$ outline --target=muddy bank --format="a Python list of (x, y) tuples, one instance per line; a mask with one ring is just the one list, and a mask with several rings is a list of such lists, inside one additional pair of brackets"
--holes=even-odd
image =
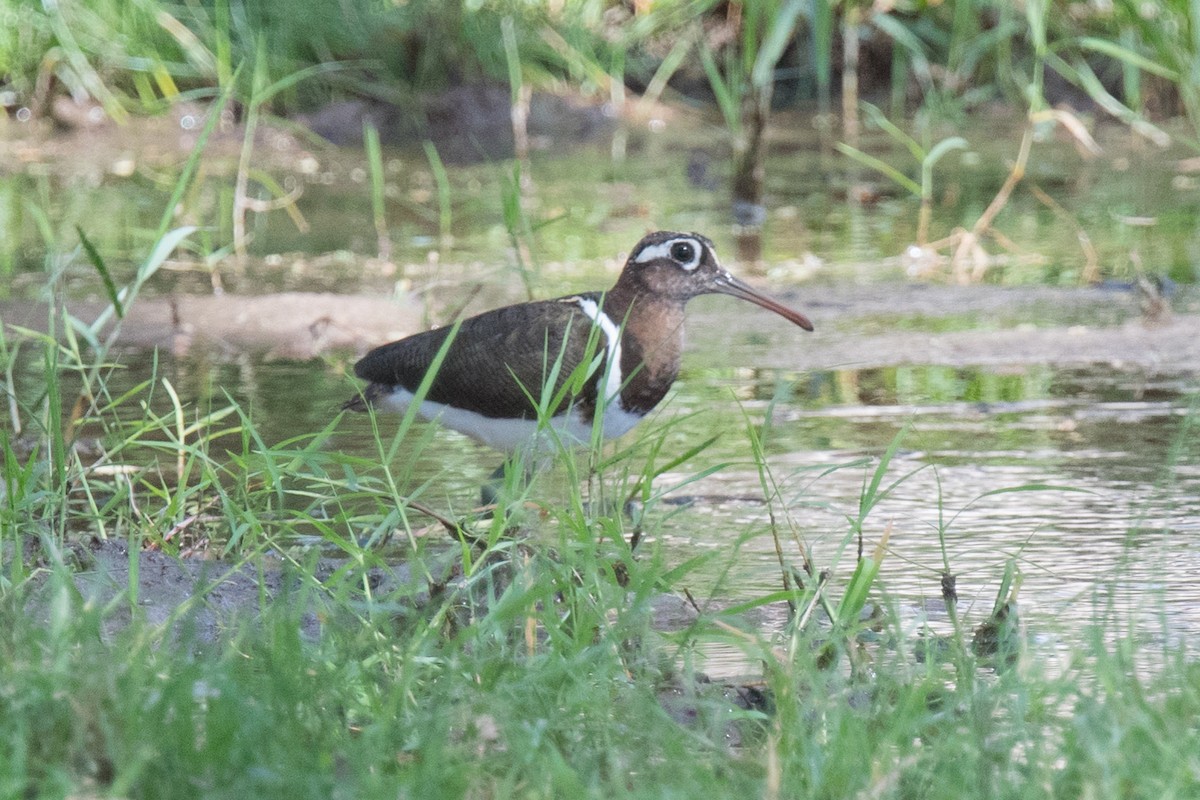
[[(142, 550), (130, 556), (125, 541), (84, 539), (74, 543), (63, 556), (70, 569), (71, 587), (88, 607), (112, 609), (104, 615), (104, 630), (109, 636), (127, 627), (135, 619), (172, 637), (185, 636), (198, 645), (217, 641), (258, 619), (265, 604), (291, 599), (303, 634), (313, 639), (319, 636), (322, 624), (329, 623), (339, 606), (322, 592), (313, 590), (310, 577), (273, 556), (263, 556), (252, 562), (227, 562), (203, 558), (177, 558), (157, 550)], [(368, 570), (372, 587), (384, 593), (407, 587), (414, 580), (404, 564)], [(35, 614), (49, 615), (56, 583), (48, 570), (34, 579), (28, 611)], [(320, 580), (332, 574), (339, 565), (325, 560), (317, 565), (316, 576)], [(136, 566), (136, 579), (131, 581), (130, 566)], [(414, 596), (426, 588), (422, 585), (411, 590)]]
[[(1164, 371), (1195, 371), (1200, 363), (1200, 299), (1194, 291), (1183, 291), (1171, 301), (1175, 311), (1153, 321), (1145, 318), (1136, 293), (1103, 289), (884, 284), (863, 286), (773, 288), (780, 299), (806, 312), (817, 325), (816, 333), (798, 335), (779, 319), (725, 298), (700, 298), (688, 311), (689, 358), (703, 366), (742, 364), (790, 370), (865, 368), (912, 364), (955, 366), (992, 366), (1034, 364), (1077, 366), (1096, 364)], [(162, 348), (180, 355), (195, 347), (231, 354), (250, 352), (278, 359), (312, 359), (331, 353), (361, 354), (372, 346), (422, 330), (426, 316), (424, 304), (413, 295), (393, 299), (373, 296), (294, 292), (260, 296), (212, 295), (141, 299), (122, 324), (118, 345), (134, 349)], [(0, 305), (0, 318), (5, 324), (42, 329), (47, 315), (46, 307), (28, 303)], [(100, 301), (69, 304), (70, 311), (85, 322), (94, 319), (104, 307)], [(465, 311), (474, 314), (488, 307), (481, 301)], [(743, 358), (742, 350), (755, 349), (753, 361)]]
[[(505, 85), (478, 84), (457, 86), (402, 106), (368, 98), (337, 101), (293, 118), (294, 125), (263, 123), (256, 130), (256, 166), (265, 169), (308, 172), (339, 146), (361, 149), (364, 123), (376, 127), (384, 144), (421, 152), (422, 142), (432, 141), (443, 161), (459, 164), (511, 158), (514, 152), (510, 89)], [(47, 115), (20, 122), (0, 113), (0, 174), (35, 170), (82, 176), (96, 183), (109, 177), (128, 178), (139, 172), (172, 169), (196, 147), (211, 107), (202, 103), (178, 102), (160, 115), (133, 117), (129, 124), (117, 124), (105, 115), (98, 104), (57, 97)], [(526, 123), (530, 147), (539, 150), (587, 142), (610, 134), (619, 122), (610, 104), (600, 103), (579, 93), (566, 91), (533, 93)], [(232, 108), (225, 108), (205, 148), (206, 170), (220, 174), (234, 171), (246, 130)], [(670, 113), (655, 106), (655, 114)]]
[[(398, 105), (374, 99), (354, 99), (332, 102), (318, 110), (297, 115), (295, 120), (331, 143), (341, 146), (361, 146), (365, 122), (376, 128), (384, 145), (418, 148), (424, 140), (434, 141), (441, 159), (451, 163), (468, 163), (509, 158), (515, 153), (510, 87), (503, 85), (475, 84), (450, 87), (438, 95), (421, 98), (414, 104)], [(545, 148), (552, 142), (581, 142), (610, 134), (616, 123), (613, 109), (576, 94), (533, 92), (527, 113), (527, 132), (533, 146)]]
[[(305, 637), (317, 639), (325, 625), (342, 623), (347, 608), (346, 591), (367, 615), (372, 604), (401, 624), (406, 617), (421, 614), (430, 597), (430, 587), (423, 569), (416, 574), (404, 563), (364, 567), (329, 557), (318, 559), (311, 572), (271, 553), (257, 556), (247, 561), (225, 561), (207, 557), (176, 557), (154, 549), (142, 549), (131, 556), (124, 540), (82, 539), (73, 543), (62, 556), (69, 569), (71, 588), (89, 608), (111, 609), (104, 616), (104, 632), (110, 637), (136, 621), (157, 629), (170, 640), (185, 637), (197, 646), (217, 642), (247, 626), (256, 624), (265, 608), (283, 602), (295, 616)], [(653, 601), (653, 626), (658, 630), (679, 630), (695, 621), (697, 614), (684, 599), (664, 594)], [(48, 569), (33, 579), (27, 612), (43, 616), (51, 614), (57, 583)], [(448, 550), (445, 556), (423, 562), (445, 586), (457, 586), (454, 551)], [(131, 581), (130, 566), (136, 567), (136, 579)], [(370, 597), (362, 590), (369, 584)]]
[[(770, 315), (740, 312), (737, 319), (740, 338), (766, 337), (774, 346), (755, 354), (755, 367), (799, 370), (875, 368), (908, 364), (958, 367), (1038, 364), (1067, 367), (1101, 364), (1121, 368), (1193, 372), (1200, 364), (1200, 300), (1194, 292), (1181, 292), (1172, 302), (1173, 310), (1151, 319), (1145, 315), (1135, 292), (1092, 288), (961, 286), (891, 284), (887, 285), (800, 288), (779, 295), (791, 305), (805, 310), (818, 326), (815, 333), (787, 346), (788, 335)], [(745, 365), (736, 349), (718, 344), (728, 334), (720, 327), (713, 302), (707, 300), (703, 311), (689, 318), (689, 333), (695, 350)]]
[[(147, 350), (157, 348), (182, 356), (192, 348), (202, 348), (229, 356), (251, 352), (273, 359), (307, 360), (335, 351), (362, 351), (389, 338), (397, 338), (422, 328), (422, 304), (408, 297), (395, 300), (373, 297), (304, 292), (289, 292), (259, 296), (214, 295), (141, 298), (122, 322), (116, 345), (121, 348)], [(0, 319), (6, 325), (45, 331), (48, 310), (45, 305), (33, 303), (4, 303), (0, 305)], [(89, 325), (107, 308), (100, 301), (68, 302), (67, 311)]]

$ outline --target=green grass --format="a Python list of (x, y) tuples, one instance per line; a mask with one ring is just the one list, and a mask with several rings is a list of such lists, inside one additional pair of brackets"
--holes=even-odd
[[(775, 96), (783, 106), (829, 105), (836, 16), (858, 5), (757, 0), (729, 7), (704, 0), (655, 2), (645, 12), (624, 17), (610, 2), (579, 0), (558, 4), (418, 0), (397, 4), (300, 0), (280, 9), (261, 0), (183, 4), (9, 0), (0, 4), (0, 82), (13, 109), (47, 117), (58, 93), (96, 100), (114, 119), (161, 111), (182, 100), (236, 104), (245, 135), (235, 187), (223, 185), (216, 205), (200, 190), (170, 204), (201, 226), (195, 247), (214, 262), (231, 247), (243, 261), (249, 249), (289, 248), (293, 240), (271, 235), (264, 210), (284, 208), (305, 231), (296, 189), (264, 167), (254, 134), (287, 115), (344, 98), (383, 100), (403, 109), (403, 117), (420, 118), (423, 100), (457, 83), (510, 83), (517, 106), (530, 89), (562, 89), (624, 104), (625, 84), (659, 97), (673, 74), (678, 86), (710, 85), (689, 104), (714, 103), (736, 145), (747, 131), (746, 114), (755, 103)], [(1088, 144), (1086, 120), (1048, 108), (1062, 98), (1044, 95), (1051, 72), (1076, 95), (1156, 144), (1167, 142), (1166, 130), (1189, 148), (1196, 138), (1150, 121), (1173, 114), (1200, 116), (1193, 65), (1197, 48), (1192, 4), (1115, 2), (1111, 9), (1058, 15), (1052, 2), (1032, 2), (1018, 8), (991, 0), (872, 8), (854, 30), (892, 48), (890, 73), (873, 77), (894, 99), (886, 115), (866, 106), (873, 125), (910, 153), (880, 152), (878, 136), (858, 145), (842, 144), (836, 171), (857, 186), (856, 160), (913, 195), (912, 224), (896, 227), (883, 213), (851, 211), (897, 232), (884, 243), (886, 256), (932, 240), (957, 269), (973, 263), (993, 281), (1073, 282), (1125, 270), (1131, 254), (1185, 282), (1195, 278), (1182, 246), (1158, 254), (1135, 242), (1103, 243), (1114, 234), (1111, 203), (1096, 203), (1099, 220), (1075, 219), (1060, 203), (1075, 183), (1044, 197), (1080, 235), (1054, 239), (1067, 264), (1019, 256), (1047, 255), (1043, 236), (1030, 248), (1019, 236), (1030, 191), (1043, 192), (1042, 169), (1066, 158), (1045, 141), (1049, 126)], [(48, 214), (54, 182), (45, 174), (21, 178), (17, 188), (0, 187), (0, 213), (14, 233), (0, 242), (0, 278), (29, 267), (27, 242), (77, 223), (98, 251), (111, 258), (130, 249), (127, 225), (92, 226), (83, 200), (98, 197), (138, 215), (150, 203), (135, 182), (108, 182), (79, 192), (61, 215)], [(960, 132), (971, 112), (1000, 98), (1027, 113), (1040, 141), (1019, 160), (1027, 176), (1016, 188), (1020, 207), (1005, 206), (1007, 189), (981, 217), (974, 198), (955, 211), (950, 199), (991, 184), (954, 171)], [(520, 205), (534, 206), (530, 165), (502, 165), (486, 182), (503, 182), (501, 207), (484, 211), (501, 217), (516, 255), (514, 264), (528, 291), (542, 256)], [(435, 221), (440, 250), (467, 254), (473, 225), (487, 225), (457, 197), (452, 208), (445, 171), (431, 143), (429, 165), (437, 190), (438, 208), (405, 211)], [(776, 208), (815, 201), (829, 186), (798, 190), (786, 176), (786, 156), (762, 162), (765, 144), (744, 159), (766, 169), (766, 200)], [(383, 186), (378, 155), (370, 159), (377, 252), (408, 258), (403, 226), (383, 225)], [(315, 219), (316, 241), (331, 249), (346, 247), (345, 227)], [(669, 185), (683, 170), (654, 161), (653, 184)], [(1149, 216), (1143, 202), (1121, 197), (1120, 213)], [(601, 199), (586, 212), (602, 225), (606, 192), (587, 192)], [(548, 202), (552, 220), (572, 213), (581, 194), (572, 193), (563, 212)], [(984, 151), (987, 161), (1008, 162), (1014, 153)], [(698, 195), (686, 185), (672, 194), (689, 202)], [(1063, 181), (1074, 181), (1082, 165), (1072, 160)], [(776, 237), (793, 225), (772, 221)], [(758, 171), (734, 170), (752, 184)], [(1034, 252), (1010, 252), (1009, 241)]]
[[(1186, 797), (1200, 789), (1200, 670), (1185, 646), (1143, 651), (1125, 621), (1098, 605), (1094, 625), (1072, 652), (1051, 662), (994, 619), (1009, 654), (996, 659), (976, 645), (981, 612), (958, 612), (953, 630), (936, 638), (905, 631), (891, 600), (875, 583), (888, 528), (871, 510), (906, 477), (890, 474), (901, 439), (865, 462), (863, 500), (831, 552), (814, 551), (792, 532), (766, 454), (771, 430), (748, 418), (746, 435), (780, 551), (781, 587), (732, 609), (703, 613), (681, 630), (663, 633), (650, 624), (658, 595), (688, 590), (697, 569), (730, 556), (716, 551), (676, 564), (656, 533), (664, 474), (704, 455), (704, 444), (682, 455), (664, 450), (666, 432), (649, 427), (633, 445), (591, 461), (565, 488), (541, 483), (478, 528), (487, 544), (482, 551), (455, 542), (416, 509), (427, 489), (406, 473), (407, 457), (423, 440), (408, 423), (378, 438), (378, 460), (342, 454), (329, 446), (336, 425), (282, 442), (266, 442), (249, 410), (228, 399), (195, 409), (158, 373), (122, 393), (110, 389), (114, 361), (103, 338), (90, 348), (45, 337), (5, 335), (0, 352), (8, 366), (36, 351), (44, 381), (32, 390), (7, 380), (23, 433), (0, 433), (0, 797), (221, 797), (810, 797), (959, 798), (965, 785), (982, 797)], [(736, 649), (755, 670), (762, 702), (744, 707), (729, 700), (735, 690), (697, 680), (702, 648), (717, 643)], [(190, 560), (177, 601), (152, 595), (153, 578), (190, 549), (224, 557), (223, 561)], [(643, 544), (631, 552), (629, 518), (586, 503), (583, 486), (595, 497), (642, 498)], [(745, 629), (737, 612), (770, 603), (790, 603), (792, 621), (776, 634)], [(174, 230), (137, 273), (145, 276), (184, 232)], [(106, 454), (98, 462), (77, 446), (84, 436), (98, 436)], [(128, 312), (137, 286), (115, 287), (110, 300)], [(1019, 575), (1010, 572), (995, 605), (1016, 599)], [(515, 536), (506, 526), (519, 514), (529, 520)], [(527, 516), (525, 499), (540, 498), (539, 515)], [(166, 553), (137, 555), (148, 544)]]
[[(967, 652), (951, 650), (951, 665), (916, 661), (909, 641), (866, 645), (870, 666), (850, 673), (819, 665), (821, 631), (796, 629), (783, 643), (730, 635), (707, 618), (681, 636), (655, 637), (647, 631), (648, 599), (670, 579), (655, 556), (632, 565), (628, 586), (619, 586), (595, 539), (574, 528), (553, 547), (497, 545), (494, 556), (515, 555), (515, 564), (482, 562), (460, 583), (431, 601), (405, 592), (368, 596), (356, 564), (322, 581), (307, 558), (294, 566), (295, 587), (284, 596), (252, 609), (216, 641), (197, 640), (182, 617), (179, 636), (139, 620), (112, 634), (105, 623), (118, 613), (80, 595), (70, 579), (81, 568), (55, 563), (47, 541), (26, 554), (29, 578), (3, 592), (0, 652), (5, 668), (0, 699), (0, 783), (4, 796), (261, 797), (666, 797), (958, 797), (968, 784), (982, 797), (1185, 797), (1196, 791), (1200, 765), (1194, 721), (1200, 710), (1200, 668), (1177, 651), (1148, 673), (1132, 641), (1101, 627), (1055, 675), (1029, 656), (1017, 670), (977, 670)], [(672, 663), (688, 663), (688, 641), (725, 637), (761, 661), (770, 711), (731, 709), (717, 692), (668, 675)], [(658, 688), (682, 685), (695, 719), (685, 726), (660, 707)], [(321, 608), (319, 636), (301, 630), (312, 609)]]
[[(0, 6), (0, 77), (22, 105), (43, 111), (55, 82), (76, 97), (92, 97), (115, 119), (126, 119), (131, 111), (157, 111), (185, 96), (208, 96), (235, 88), (241, 101), (254, 95), (253, 77), (236, 66), (256, 62), (264, 42), (271, 44), (261, 66), (269, 82), (322, 65), (335, 67), (319, 79), (288, 86), (274, 102), (274, 111), (303, 109), (346, 95), (406, 102), (458, 82), (510, 82), (515, 70), (523, 82), (545, 88), (567, 84), (620, 103), (625, 79), (661, 92), (667, 76), (681, 68), (685, 49), (708, 53), (709, 42), (722, 49), (723, 71), (707, 70), (716, 97), (735, 134), (742, 116), (735, 107), (752, 82), (759, 93), (782, 81), (780, 97), (817, 103), (822, 112), (830, 110), (837, 16), (863, 4), (801, 3), (755, 0), (729, 8), (709, 0), (660, 0), (631, 15), (603, 0), (572, 0), (563, 3), (411, 1), (399, 4), (292, 0), (285, 10), (262, 0), (179, 3), (64, 0), (53, 4), (8, 0)], [(891, 49), (891, 64), (878, 63), (876, 78), (891, 94), (893, 116), (905, 113), (906, 97), (919, 98), (914, 109), (925, 122), (953, 124), (978, 105), (997, 96), (1022, 106), (1042, 90), (1041, 72), (1048, 68), (1134, 128), (1155, 138), (1146, 109), (1179, 111), (1196, 123), (1200, 109), (1195, 80), (1197, 36), (1194, 3), (1123, 0), (1070, 14), (1051, 13), (1054, 3), (1033, 1), (1020, 8), (995, 0), (957, 0), (865, 10), (857, 33)], [(688, 80), (705, 77), (696, 64)]]
[[(252, 410), (227, 397), (193, 405), (158, 370), (128, 389), (117, 389), (116, 332), (54, 310), (47, 335), (4, 329), (0, 357), (10, 419), (0, 437), (0, 797), (822, 797), (907, 798), (1010, 797), (1188, 797), (1200, 790), (1200, 670), (1185, 645), (1144, 652), (1127, 621), (1098, 606), (1093, 630), (1051, 664), (996, 617), (1017, 594), (1019, 574), (1008, 574), (991, 617), (961, 612), (951, 633), (913, 635), (875, 581), (889, 530), (871, 511), (902, 479), (889, 472), (900, 438), (865, 461), (862, 501), (828, 552), (814, 552), (789, 516), (766, 455), (771, 430), (748, 419), (745, 435), (779, 555), (780, 588), (666, 633), (650, 623), (659, 595), (691, 589), (694, 575), (731, 555), (717, 550), (681, 562), (656, 535), (666, 474), (704, 456), (704, 442), (685, 453), (668, 451), (665, 430), (651, 427), (621, 452), (589, 452), (586, 465), (565, 464), (566, 486), (542, 482), (477, 527), (483, 550), (457, 542), (419, 510), (435, 492), (411, 472), (411, 455), (430, 443), (411, 422), (374, 428), (377, 458), (338, 453), (332, 439), (340, 422), (278, 442), (262, 435)], [(171, 227), (170, 210), (130, 281), (123, 283), (82, 231), (79, 261), (88, 260), (111, 308), (101, 319), (118, 326), (142, 288), (192, 230)], [(735, 705), (728, 689), (698, 680), (704, 648), (716, 644), (735, 649), (754, 670), (764, 704)], [(789, 604), (789, 622), (779, 632), (746, 631), (738, 612), (770, 604)], [(972, 631), (991, 621), (1016, 663), (980, 651)], [(515, 175), (505, 218), (512, 238), (528, 235)], [(586, 500), (642, 500), (638, 523)], [(259, 65), (259, 99), (292, 88)], [(167, 570), (182, 584), (169, 602), (148, 588)], [(202, 149), (198, 147), (175, 188), (176, 201), (189, 187)], [(724, 465), (708, 464), (683, 484)], [(49, 294), (63, 292), (52, 269)], [(193, 552), (216, 558), (172, 561)]]

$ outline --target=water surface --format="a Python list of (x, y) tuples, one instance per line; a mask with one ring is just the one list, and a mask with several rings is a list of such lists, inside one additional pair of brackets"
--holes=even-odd
[[(703, 551), (720, 554), (693, 577), (692, 593), (728, 605), (780, 587), (769, 509), (793, 565), (807, 547), (817, 568), (833, 568), (836, 587), (850, 575), (856, 546), (845, 533), (880, 454), (904, 433), (884, 484), (906, 476), (866, 520), (869, 541), (892, 529), (880, 586), (911, 625), (939, 591), (944, 553), (971, 621), (983, 620), (1009, 558), (1021, 567), (1021, 612), (1035, 640), (1053, 646), (1099, 618), (1132, 627), (1150, 647), (1200, 636), (1200, 452), (1197, 365), (1137, 366), (1108, 352), (1065, 367), (1051, 352), (1033, 362), (997, 349), (975, 363), (945, 365), (914, 351), (895, 359), (808, 370), (793, 367), (796, 348), (830, 346), (843, 337), (1012, 329), (1018, 326), (1115, 326), (1137, 313), (1132, 294), (1099, 295), (1090, 304), (1047, 302), (1035, 312), (944, 303), (887, 303), (888, 286), (909, 287), (912, 266), (902, 256), (914, 236), (918, 202), (834, 155), (803, 116), (780, 117), (767, 180), (770, 201), (764, 271), (771, 288), (804, 310), (814, 287), (883, 286), (867, 300), (843, 290), (839, 303), (818, 308), (818, 337), (803, 339), (734, 302), (700, 302), (682, 377), (669, 401), (644, 426), (667, 437), (663, 453), (680, 453), (718, 431), (717, 443), (657, 482), (659, 488), (687, 483), (647, 509), (650, 530), (677, 563)], [(535, 153), (523, 200), (526, 254), (519, 258), (502, 211), (514, 178), (511, 164), (464, 165), (450, 170), (451, 237), (443, 239), (436, 184), (423, 152), (390, 152), (386, 164), (391, 262), (378, 262), (362, 153), (333, 150), (263, 152), (286, 186), (302, 186), (303, 231), (283, 213), (252, 216), (249, 259), (238, 266), (222, 254), (230, 233), (229, 161), (211, 160), (205, 179), (179, 208), (179, 222), (200, 224), (190, 255), (156, 276), (149, 294), (211, 291), (214, 269), (228, 292), (418, 292), (431, 322), (525, 298), (603, 287), (614, 278), (624, 252), (649, 228), (706, 231), (727, 256), (733, 252), (726, 211), (727, 153), (718, 127), (680, 120), (630, 130), (624, 159), (614, 159), (606, 141)], [(1100, 128), (1103, 156), (1085, 161), (1064, 141), (1038, 142), (1027, 180), (1056, 198), (1057, 210), (1019, 190), (997, 222), (1008, 242), (987, 244), (999, 258), (988, 282), (1076, 287), (1087, 262), (1081, 231), (1119, 292), (1139, 269), (1185, 285), (1172, 301), (1181, 313), (1195, 313), (1195, 297), (1186, 293), (1200, 262), (1200, 182), (1180, 165), (1184, 149), (1160, 151), (1130, 142), (1124, 129)], [(74, 158), (46, 159), (0, 176), (0, 288), (9, 299), (45, 298), (48, 283), (68, 298), (103, 296), (99, 276), (75, 248), (74, 226), (83, 227), (123, 282), (148, 248), (177, 164), (142, 161), (127, 179), (89, 160), (85, 139)], [(321, 429), (354, 387), (344, 373), (353, 353), (298, 363), (209, 347), (172, 357), (122, 352), (112, 390), (167, 376), (189, 411), (221, 405), (227, 395), (246, 405), (268, 444)], [(991, 119), (961, 131), (973, 148), (942, 160), (936, 173), (935, 238), (972, 223), (1000, 186), (1020, 135)], [(402, 449), (428, 502), (467, 508), (498, 458), (453, 433), (421, 429), (435, 444), (417, 453)], [(345, 419), (330, 446), (369, 457), (376, 451), (365, 419)], [(744, 429), (766, 432), (767, 467), (775, 489), (766, 498)], [(38, 364), (13, 370), (20, 390), (37, 393)], [(865, 145), (901, 165), (905, 156), (879, 137)], [(737, 670), (728, 653), (716, 653), (710, 671)], [(147, 403), (165, 412), (168, 397), (158, 382)], [(719, 463), (727, 466), (698, 481), (688, 479)]]

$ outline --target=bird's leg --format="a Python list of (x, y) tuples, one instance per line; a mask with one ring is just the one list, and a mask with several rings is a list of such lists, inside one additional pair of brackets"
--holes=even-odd
[(533, 470), (528, 461), (518, 454), (505, 460), (489, 477), (481, 488), (481, 501), (484, 506), (494, 506), (498, 505), (502, 497), (511, 496), (528, 485), (531, 481), (533, 476)]
[(481, 505), (486, 506), (497, 506), (505, 482), (507, 470), (510, 462), (506, 459), (491, 474), (481, 488)]

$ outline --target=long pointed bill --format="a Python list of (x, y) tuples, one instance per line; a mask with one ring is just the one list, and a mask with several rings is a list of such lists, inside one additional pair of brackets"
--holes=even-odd
[(726, 271), (717, 277), (713, 284), (712, 292), (724, 294), (748, 301), (773, 312), (781, 316), (807, 331), (815, 330), (812, 322), (804, 315), (787, 307), (743, 282)]

